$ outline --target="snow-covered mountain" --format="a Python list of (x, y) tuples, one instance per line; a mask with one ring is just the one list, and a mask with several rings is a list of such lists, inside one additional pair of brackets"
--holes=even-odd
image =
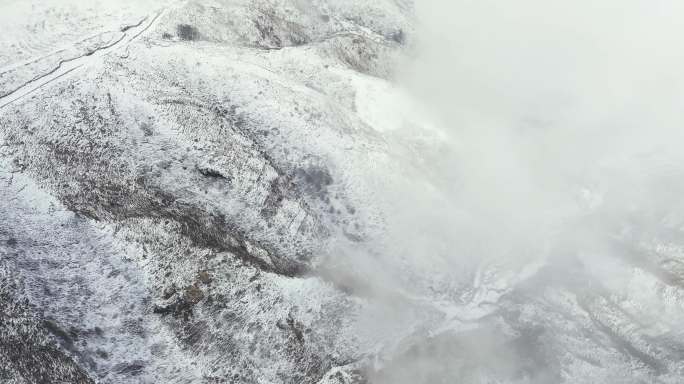
[[(467, 150), (481, 145), (442, 128), (446, 123), (400, 81), (406, 63), (421, 53), (415, 5), (409, 0), (349, 0), (29, 1), (7, 0), (0, 4), (3, 33), (0, 39), (0, 381), (13, 384), (54, 383), (680, 383), (684, 378), (683, 248), (676, 184), (668, 194), (647, 195), (667, 202), (672, 209), (602, 210), (601, 187), (572, 190), (575, 200), (561, 208), (565, 235), (557, 236), (558, 227), (539, 229), (533, 242), (525, 235), (545, 221), (533, 216), (492, 226), (467, 217), (490, 210), (468, 209), (484, 201), (458, 189), (467, 182), (452, 165), (474, 159)], [(658, 179), (663, 186), (677, 171)]]

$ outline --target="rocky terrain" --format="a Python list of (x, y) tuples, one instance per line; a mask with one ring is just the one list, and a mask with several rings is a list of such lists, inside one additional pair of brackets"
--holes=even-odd
[[(450, 230), (423, 237), (421, 223), (396, 214), (397, 191), (421, 190), (421, 201), (440, 201), (431, 155), (444, 149), (447, 140), (395, 84), (398, 62), (412, 53), (415, 18), (411, 0), (248, 0), (132, 1), (9, 1), (0, 4), (0, 20), (6, 29), (0, 41), (0, 381), (10, 384), (55, 383), (598, 383), (679, 383), (684, 378), (683, 257), (678, 218), (664, 224), (648, 216), (615, 217), (615, 226), (633, 224), (601, 249), (606, 258), (580, 254), (568, 258), (535, 249), (521, 262), (476, 259), (453, 263)], [(402, 240), (389, 236), (397, 222), (412, 228), (417, 235)], [(417, 263), (405, 255), (434, 250), (434, 258)], [(580, 226), (592, 226), (590, 214)]]

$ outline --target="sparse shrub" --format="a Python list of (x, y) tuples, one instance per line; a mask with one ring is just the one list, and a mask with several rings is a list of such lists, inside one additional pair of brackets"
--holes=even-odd
[(191, 25), (187, 24), (178, 24), (177, 27), (177, 35), (181, 40), (185, 40), (190, 41), (199, 40), (200, 36), (198, 29)]

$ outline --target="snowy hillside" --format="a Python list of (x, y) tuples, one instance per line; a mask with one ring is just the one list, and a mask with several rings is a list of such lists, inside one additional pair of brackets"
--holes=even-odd
[[(504, 219), (494, 242), (476, 206), (482, 201), (453, 198), (471, 179), (462, 178), (450, 161), (465, 165), (477, 144), (444, 129), (446, 123), (400, 81), (405, 62), (419, 54), (416, 11), (411, 0), (349, 0), (29, 1), (5, 0), (0, 7), (0, 169), (0, 382), (15, 384), (52, 383), (592, 383), (680, 383), (684, 378), (684, 252), (676, 193), (655, 196), (672, 202), (673, 212), (638, 207), (628, 213), (613, 209), (607, 225), (598, 191), (577, 187), (571, 191), (574, 200), (558, 199), (564, 223), (552, 228), (533, 214), (519, 221)], [(555, 230), (572, 232), (574, 238), (602, 240), (578, 249), (555, 239)], [(528, 219), (540, 228), (528, 242)]]

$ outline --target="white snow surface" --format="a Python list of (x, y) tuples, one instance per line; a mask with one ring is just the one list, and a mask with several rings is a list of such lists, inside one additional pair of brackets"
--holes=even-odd
[[(538, 244), (519, 259), (449, 257), (459, 240), (450, 232), (458, 220), (438, 214), (453, 203), (442, 192), (435, 160), (453, 144), (436, 117), (396, 80), (396, 69), (410, 51), (415, 28), (412, 2), (395, 0), (287, 0), (93, 1), (52, 0), (48, 1), (3, 1), (0, 10), (0, 168), (0, 261), (22, 284), (21, 293), (37, 317), (54, 325), (54, 343), (98, 383), (447, 383), (680, 383), (684, 377), (682, 244), (656, 236), (616, 240), (605, 256), (586, 252), (568, 261)], [(406, 217), (401, 204), (427, 204), (423, 218)], [(579, 204), (590, 213), (602, 200), (587, 189)]]

